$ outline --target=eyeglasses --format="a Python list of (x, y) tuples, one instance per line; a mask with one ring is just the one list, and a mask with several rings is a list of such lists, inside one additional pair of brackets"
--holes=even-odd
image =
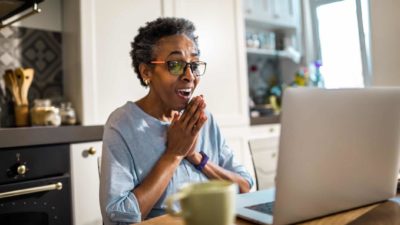
[(188, 65), (190, 68), (192, 73), (196, 76), (200, 76), (204, 75), (206, 68), (206, 63), (201, 61), (188, 62), (182, 61), (152, 61), (149, 63), (154, 64), (167, 64), (168, 70), (172, 75), (179, 76), (184, 74), (187, 67)]

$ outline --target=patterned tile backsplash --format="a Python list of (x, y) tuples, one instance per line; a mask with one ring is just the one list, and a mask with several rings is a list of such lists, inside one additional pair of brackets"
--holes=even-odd
[(5, 70), (10, 69), (14, 69), (18, 67), (33, 68), (35, 71), (34, 79), (29, 90), (29, 100), (31, 107), (34, 99), (41, 98), (49, 98), (58, 103), (62, 99), (63, 93), (63, 86), (62, 82), (63, 78), (62, 65), (62, 46), (61, 33), (57, 32), (19, 27), (10, 26), (0, 29), (0, 127), (9, 127), (14, 125), (13, 113), (13, 105), (10, 93), (6, 90), (3, 77)]

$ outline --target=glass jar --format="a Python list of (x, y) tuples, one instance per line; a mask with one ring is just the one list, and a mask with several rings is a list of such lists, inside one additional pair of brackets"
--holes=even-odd
[(34, 105), (31, 110), (31, 122), (32, 126), (57, 126), (61, 125), (61, 122), (60, 111), (57, 107), (51, 106), (51, 100), (49, 99), (35, 99), (34, 101)]
[(76, 115), (75, 111), (72, 107), (72, 106), (71, 102), (64, 102), (62, 103), (61, 104), (60, 113), (61, 119), (61, 123), (64, 125), (72, 125), (76, 124)]

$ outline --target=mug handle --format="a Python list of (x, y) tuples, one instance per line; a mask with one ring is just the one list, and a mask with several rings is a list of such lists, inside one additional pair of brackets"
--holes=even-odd
[(186, 197), (187, 194), (183, 193), (176, 193), (170, 196), (166, 199), (166, 209), (167, 213), (173, 216), (181, 216), (183, 215), (182, 210), (178, 211), (173, 210), (173, 203), (176, 201), (178, 201)]

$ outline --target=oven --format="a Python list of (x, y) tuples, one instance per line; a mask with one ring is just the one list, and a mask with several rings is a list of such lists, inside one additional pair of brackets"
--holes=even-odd
[(51, 145), (11, 148), (6, 148), (0, 149), (0, 225), (67, 225), (71, 224), (71, 197), (69, 167), (70, 168), (69, 145), (58, 144), (56, 145)]

